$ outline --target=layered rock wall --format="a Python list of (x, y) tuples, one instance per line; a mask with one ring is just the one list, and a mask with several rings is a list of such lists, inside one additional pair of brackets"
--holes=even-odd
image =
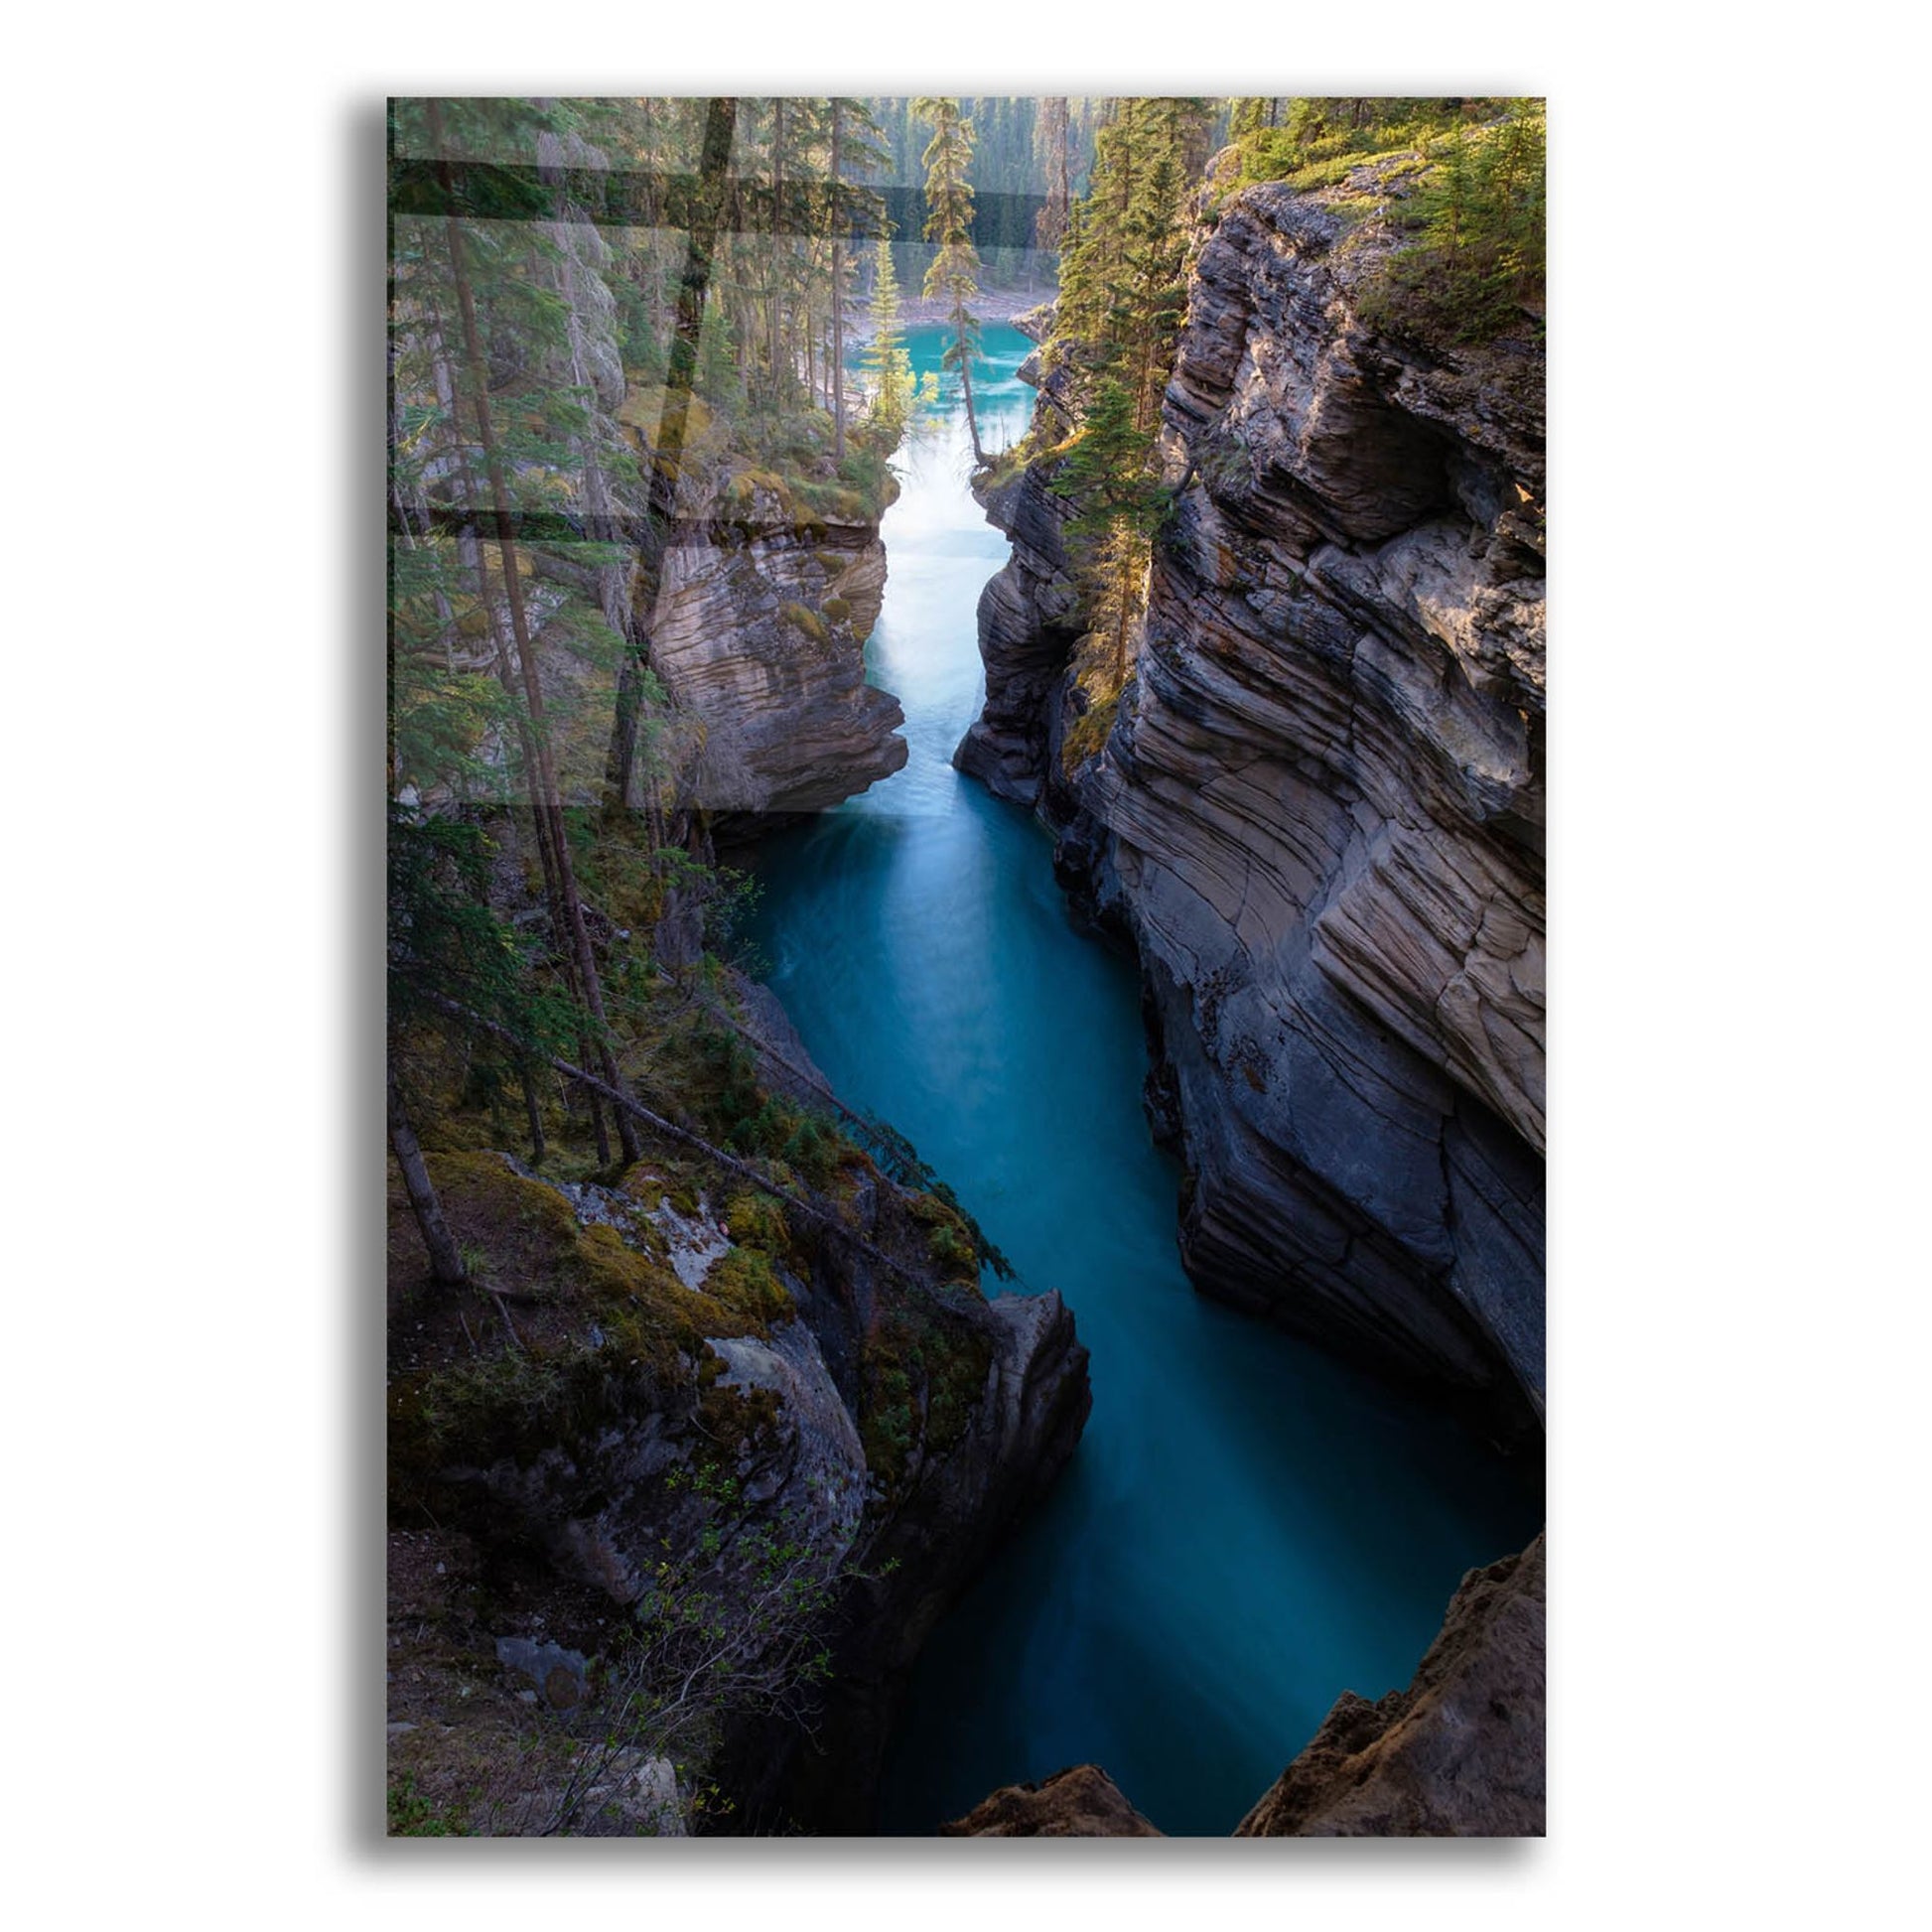
[[(1055, 699), (1065, 666), (1086, 625), (1067, 551), (1063, 528), (1077, 506), (1050, 488), (1055, 467), (1050, 459), (1039, 459), (981, 492), (989, 519), (1012, 540), (1012, 557), (982, 591), (978, 609), (979, 643), (986, 670), (985, 704), (954, 755), (954, 766), (985, 783), (995, 794), (1029, 805), (1039, 804), (1057, 766), (1063, 708)], [(1057, 446), (1078, 421), (1072, 368), (1063, 362), (1048, 371), (1040, 354), (1029, 355), (1018, 373), (1038, 388), (1030, 442), (1047, 451)], [(1050, 327), (1050, 310), (1014, 317), (1015, 326), (1037, 342)]]
[[(989, 702), (956, 761), (1003, 793), (1035, 804), (1061, 829), (1061, 875), (1136, 941), (1161, 1063), (1150, 1091), (1159, 1117), (1178, 1135), (1192, 1181), (1180, 1241), (1196, 1285), (1457, 1397), (1505, 1433), (1536, 1428), (1543, 1398), (1543, 361), (1530, 342), (1433, 353), (1376, 330), (1361, 313), (1388, 238), (1313, 199), (1266, 185), (1237, 195), (1200, 250), (1164, 419), (1176, 510), (1155, 551), (1139, 664), (1102, 753), (1068, 772), (1059, 756), (1080, 693), (1060, 672), (1082, 624), (1060, 534), (1067, 511), (1038, 465), (992, 505), (1016, 552), (980, 606)], [(1041, 418), (1058, 442), (1069, 415), (1049, 376)]]
[[(682, 802), (720, 816), (785, 816), (823, 809), (901, 768), (907, 755), (898, 700), (865, 682), (864, 647), (881, 610), (887, 567), (876, 508), (840, 486), (829, 459), (800, 459), (812, 474), (787, 477), (756, 466), (700, 397), (685, 397), (674, 438), (665, 434), (670, 398), (663, 383), (625, 370), (620, 346), (618, 305), (609, 285), (613, 255), (594, 224), (574, 219), (542, 223), (552, 251), (547, 273), (567, 316), (568, 363), (554, 371), (585, 399), (590, 428), (576, 439), (571, 505), (589, 535), (626, 542), (630, 561), (600, 559), (580, 572), (562, 554), (551, 559), (552, 572), (594, 593), (610, 627), (644, 657), (668, 696), (673, 717), (659, 722), (656, 760)], [(543, 135), (537, 147), (544, 169), (603, 167), (606, 159), (579, 139)], [(583, 683), (583, 668), (566, 649), (546, 651), (546, 675), (565, 686)], [(650, 774), (627, 773), (629, 803), (642, 804)], [(612, 457), (621, 451), (635, 458), (637, 480), (621, 480)], [(837, 501), (832, 513), (813, 507), (812, 497)], [(643, 514), (647, 496), (659, 505), (656, 521)]]
[(703, 725), (686, 790), (695, 803), (714, 813), (795, 814), (823, 809), (902, 767), (907, 756), (899, 702), (866, 682), (863, 648), (881, 610), (888, 569), (876, 521), (823, 519), (797, 509), (777, 481), (759, 482), (741, 473), (714, 507), (732, 510), (693, 521), (664, 553), (650, 617), (650, 662), (679, 706)]

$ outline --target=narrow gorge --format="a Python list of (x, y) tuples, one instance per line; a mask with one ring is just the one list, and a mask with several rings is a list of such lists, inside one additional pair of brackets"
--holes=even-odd
[(1543, 1829), (1543, 343), (1517, 267), (1419, 280), (1444, 180), (1516, 196), (1521, 102), (833, 101), (392, 103), (389, 1543), (389, 1830), (401, 1834), (1525, 1835)]

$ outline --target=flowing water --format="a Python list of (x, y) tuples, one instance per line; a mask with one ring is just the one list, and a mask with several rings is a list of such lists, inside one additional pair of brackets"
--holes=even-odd
[[(1074, 928), (1050, 873), (1048, 838), (1031, 817), (955, 773), (948, 762), (982, 696), (975, 600), (1008, 551), (965, 488), (970, 451), (955, 407), (899, 457), (905, 489), (885, 520), (890, 580), (869, 655), (873, 679), (903, 701), (908, 765), (859, 798), (766, 843), (755, 865), (764, 889), (756, 934), (778, 992), (812, 1054), (848, 1103), (895, 1124), (956, 1192), (1032, 1288), (1059, 1289), (1090, 1351), (1094, 1409), (1075, 1458), (1050, 1496), (942, 1624), (921, 1657), (887, 1770), (881, 1830), (924, 1834), (1005, 1784), (1093, 1760), (1168, 1834), (1227, 1834), (1311, 1734), (1344, 1688), (1372, 1698), (1407, 1683), (1464, 1570), (1523, 1547), (1541, 1522), (1541, 1494), (1461, 1432), (1301, 1343), (1194, 1296), (1175, 1252), (1177, 1169), (1153, 1146), (1140, 1103), (1146, 1055), (1133, 965)], [(1030, 345), (1012, 329), (988, 329), (974, 383), (985, 447), (998, 450), (1025, 432), (1032, 394), (1014, 375)], [(937, 367), (939, 332), (912, 334), (916, 368)]]

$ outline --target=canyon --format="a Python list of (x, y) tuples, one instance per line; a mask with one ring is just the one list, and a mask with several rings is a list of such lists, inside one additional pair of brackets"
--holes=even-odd
[[(1044, 306), (980, 353), (973, 436), (950, 405), (870, 475), (778, 423), (756, 450), (701, 400), (626, 366), (609, 249), (587, 223), (560, 221), (545, 276), (570, 325), (540, 371), (586, 398), (569, 528), (531, 549), (529, 596), (568, 808), (605, 816), (582, 848), (597, 906), (588, 939), (626, 1006), (628, 1066), (663, 1154), (549, 1173), (526, 1064), (532, 1159), (507, 1154), (497, 1102), (447, 1129), (426, 1165), (488, 1291), (440, 1298), (412, 1263), (407, 1203), (392, 1191), (391, 1451), (393, 1534), (391, 1763), (453, 1805), (466, 1761), (523, 1733), (530, 1705), (558, 1717), (629, 1697), (615, 1660), (681, 1605), (738, 1636), (731, 1671), (761, 1689), (706, 1717), (697, 1773), (662, 1724), (620, 1749), (516, 1749), (525, 1788), (482, 1830), (1481, 1836), (1541, 1831), (1543, 1549), (1538, 1486), (1543, 1421), (1544, 882), (1543, 360), (1539, 330), (1427, 348), (1379, 306), (1398, 227), (1364, 206), (1404, 180), (1369, 168), (1332, 191), (1213, 183), (1197, 205), (1179, 339), (1159, 411), (1167, 501), (1119, 688), (1103, 691), (1066, 462), (1086, 432), (1080, 377)], [(531, 853), (508, 824), (494, 834), (493, 909), (516, 931), (543, 927)], [(402, 513), (424, 525), (464, 473), (431, 466)], [(721, 912), (720, 856), (752, 873), (749, 914)], [(557, 1061), (566, 1130), (596, 1079)], [(547, 515), (557, 478), (526, 465), (527, 508)], [(623, 649), (582, 648), (587, 600)], [(918, 372), (940, 382), (939, 331), (917, 343)], [(594, 148), (538, 149), (581, 171)]]

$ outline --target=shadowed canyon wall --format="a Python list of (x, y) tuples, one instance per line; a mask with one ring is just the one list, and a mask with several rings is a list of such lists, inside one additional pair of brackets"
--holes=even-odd
[(1088, 699), (1065, 669), (1084, 627), (1064, 535), (1072, 505), (1050, 486), (1073, 422), (1064, 367), (1043, 372), (1032, 467), (988, 490), (989, 513), (1012, 535), (1015, 555), (980, 604), (988, 701), (955, 761), (1056, 826), (1061, 880), (1138, 948), (1157, 1062), (1148, 1097), (1157, 1127), (1178, 1139), (1190, 1176), (1180, 1243), (1196, 1286), (1452, 1397), (1502, 1435), (1534, 1435), (1543, 1404), (1543, 357), (1540, 345), (1506, 341), (1463, 351), (1426, 351), (1363, 319), (1381, 252), (1325, 201), (1269, 184), (1235, 196), (1200, 248), (1163, 418), (1175, 509), (1155, 547), (1137, 671), (1098, 752), (1068, 748)]

